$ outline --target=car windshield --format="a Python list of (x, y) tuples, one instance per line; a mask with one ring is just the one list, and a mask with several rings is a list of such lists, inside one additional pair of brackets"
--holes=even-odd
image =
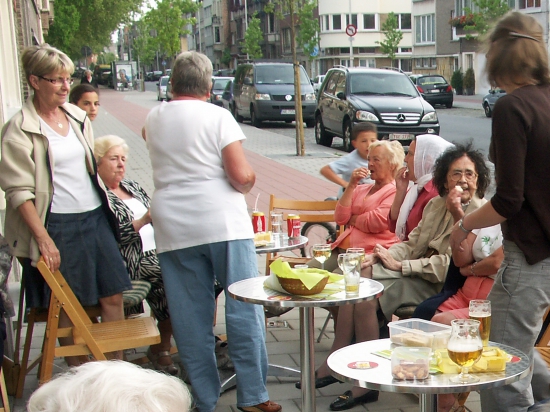
[(162, 86), (166, 86), (168, 83), (169, 78), (168, 77), (164, 77), (160, 79), (160, 85)]
[(415, 88), (406, 75), (397, 75), (393, 73), (356, 73), (351, 75), (350, 92), (352, 94), (381, 95), (389, 95), (400, 96), (417, 97), (418, 93)]
[(216, 79), (213, 84), (213, 90), (222, 91), (224, 90), (226, 86), (230, 81), (230, 79)]
[(430, 76), (428, 77), (424, 77), (418, 78), (418, 84), (421, 85), (432, 85), (445, 84), (447, 83), (445, 79), (443, 77), (439, 76)]
[[(279, 65), (258, 65), (256, 69), (256, 83), (261, 84), (294, 84), (294, 78), (293, 67), (291, 64), (287, 65), (277, 64)], [(300, 83), (305, 84), (309, 83), (308, 77), (303, 67), (300, 66)]]

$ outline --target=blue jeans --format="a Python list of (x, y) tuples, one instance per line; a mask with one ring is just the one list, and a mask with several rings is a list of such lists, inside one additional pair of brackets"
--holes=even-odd
[(526, 411), (534, 403), (533, 388), (537, 389), (538, 380), (548, 383), (548, 370), (545, 364), (541, 366), (542, 358), (534, 354), (534, 345), (542, 325), (543, 316), (550, 303), (550, 257), (534, 265), (529, 265), (520, 249), (513, 242), (503, 241), (505, 257), (496, 278), (492, 289), (488, 297), (492, 304), (492, 322), (490, 336), (490, 340), (508, 345), (516, 348), (527, 354), (535, 366), (535, 370), (541, 372), (534, 375), (532, 371), (526, 378), (512, 384), (481, 392), (481, 403), (483, 411)]
[[(256, 277), (258, 273), (255, 251), (253, 241), (249, 239), (214, 243), (161, 253), (159, 257), (174, 334), (180, 356), (191, 381), (197, 407), (200, 412), (211, 412), (215, 409), (220, 393), (220, 383), (214, 351), (215, 343), (213, 325), (215, 305), (214, 280), (217, 279), (226, 291), (231, 284), (241, 280)], [(229, 354), (234, 364), (237, 377), (237, 406), (244, 407), (259, 404), (269, 399), (266, 387), (266, 380), (268, 363), (265, 342), (265, 322), (262, 306), (236, 301), (226, 294), (225, 312)]]

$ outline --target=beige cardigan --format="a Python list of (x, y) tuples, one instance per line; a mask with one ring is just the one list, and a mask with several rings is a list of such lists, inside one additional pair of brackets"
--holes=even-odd
[[(2, 128), (1, 137), (0, 186), (5, 191), (6, 201), (6, 219), (4, 235), (9, 244), (12, 255), (25, 258), (31, 258), (35, 265), (41, 255), (37, 243), (18, 210), (19, 206), (28, 200), (32, 200), (44, 225), (53, 196), (52, 175), (52, 165), (54, 164), (51, 152), (48, 151), (48, 140), (42, 132), (39, 117), (33, 105), (31, 96), (27, 100), (21, 111), (15, 114)], [(66, 103), (60, 108), (67, 114), (68, 119), (78, 138), (85, 148), (87, 170), (92, 175), (96, 174), (95, 162), (93, 158), (93, 149), (94, 141), (91, 123), (87, 118), (85, 112), (72, 104)], [(105, 189), (100, 179), (96, 179), (102, 188)]]

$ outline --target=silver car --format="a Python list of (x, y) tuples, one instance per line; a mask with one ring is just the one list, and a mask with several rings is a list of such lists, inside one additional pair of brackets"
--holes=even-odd
[(167, 98), (167, 94), (166, 94), (169, 78), (169, 76), (161, 76), (157, 84), (158, 93), (157, 98), (158, 101), (162, 101), (166, 99)]
[(498, 99), (506, 94), (505, 91), (497, 87), (498, 88), (490, 89), (488, 94), (484, 96), (482, 104), (486, 117), (491, 117), (493, 110), (495, 104)]

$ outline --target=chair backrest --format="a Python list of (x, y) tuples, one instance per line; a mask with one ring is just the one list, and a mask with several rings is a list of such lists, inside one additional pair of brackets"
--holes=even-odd
[[(337, 202), (336, 200), (324, 201), (312, 201), (288, 199), (277, 198), (272, 194), (270, 197), (270, 202), (269, 211), (278, 210), (283, 211), (283, 219), (286, 219), (289, 214), (295, 213), (299, 215), (301, 222), (334, 222), (334, 212)], [(268, 220), (268, 229), (271, 230), (271, 222)]]

